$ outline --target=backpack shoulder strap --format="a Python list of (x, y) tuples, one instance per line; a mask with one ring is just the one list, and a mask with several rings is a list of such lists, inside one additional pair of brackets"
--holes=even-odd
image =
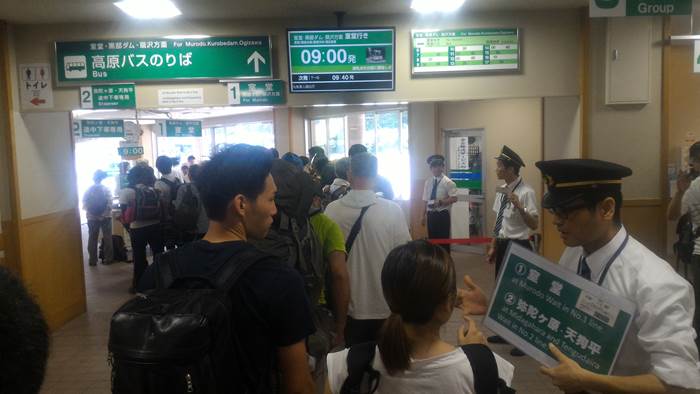
[(362, 220), (364, 216), (370, 207), (372, 205), (369, 205), (362, 208), (360, 214), (358, 218), (353, 225), (346, 241), (346, 251), (348, 255), (349, 255), (355, 240), (359, 233), (361, 229), (362, 224)]
[(374, 393), (379, 385), (380, 375), (372, 366), (375, 354), (376, 342), (367, 342), (355, 345), (349, 348), (346, 362), (347, 364), (348, 376), (341, 387), (340, 394), (361, 394)]
[(474, 386), (476, 394), (496, 394), (499, 383), (498, 369), (495, 358), (492, 352), (486, 345), (480, 344), (461, 345), (461, 348), (469, 360), (474, 376)]
[[(246, 270), (259, 261), (271, 257), (262, 253), (254, 247), (252, 247), (247, 250), (228, 257), (226, 262), (219, 270), (214, 281), (216, 288), (228, 292), (236, 283), (239, 278)], [(235, 262), (231, 260), (236, 260)]]

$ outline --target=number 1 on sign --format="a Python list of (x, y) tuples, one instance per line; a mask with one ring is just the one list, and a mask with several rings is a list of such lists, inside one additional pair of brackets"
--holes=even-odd
[(239, 83), (233, 82), (235, 83), (228, 83), (228, 99), (229, 105), (240, 105), (241, 103), (240, 83)]

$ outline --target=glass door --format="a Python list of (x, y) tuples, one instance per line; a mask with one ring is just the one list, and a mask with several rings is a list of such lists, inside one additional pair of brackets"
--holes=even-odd
[[(483, 129), (452, 129), (443, 131), (445, 136), (446, 168), (447, 175), (458, 185), (458, 202), (454, 204), (451, 214), (452, 220), (451, 238), (475, 238), (487, 236), (485, 196), (483, 190), (483, 171), (484, 133)], [(481, 251), (483, 246), (475, 246), (474, 251)]]

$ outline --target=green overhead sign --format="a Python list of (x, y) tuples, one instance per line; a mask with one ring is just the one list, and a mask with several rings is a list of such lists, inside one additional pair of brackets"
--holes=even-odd
[(178, 120), (166, 120), (158, 122), (161, 128), (161, 136), (174, 137), (202, 137), (202, 121)]
[(123, 120), (81, 120), (74, 122), (74, 133), (83, 138), (123, 138), (125, 135), (125, 128)]
[(218, 37), (195, 39), (176, 39), (154, 38), (132, 39), (109, 39), (74, 42), (55, 42), (55, 48), (57, 80), (58, 85), (93, 82), (152, 81), (179, 79), (272, 78), (270, 36), (246, 36), (244, 37)]
[(81, 108), (88, 109), (132, 109), (136, 107), (135, 88), (134, 84), (115, 84), (113, 85), (105, 85), (85, 86), (80, 88), (80, 98)]
[(550, 367), (558, 364), (548, 349), (548, 344), (552, 343), (583, 368), (599, 374), (609, 374), (612, 370), (635, 314), (635, 304), (560, 266), (516, 244), (510, 244), (483, 324), (539, 362)]
[(589, 12), (591, 17), (613, 17), (636, 16), (655, 16), (678, 15), (692, 15), (692, 0), (590, 0)]
[(241, 82), (232, 82), (227, 84), (229, 105), (254, 106), (280, 105), (285, 103), (284, 81), (279, 80), (273, 80), (269, 81)]
[(519, 70), (520, 48), (518, 29), (451, 29), (449, 30), (418, 30), (412, 31), (412, 75), (442, 74), (478, 72), (509, 71), (515, 71)]
[(394, 90), (395, 59), (395, 28), (375, 28), (373, 29), (354, 29), (320, 30), (288, 29), (288, 50), (290, 81), (290, 92), (329, 92)]

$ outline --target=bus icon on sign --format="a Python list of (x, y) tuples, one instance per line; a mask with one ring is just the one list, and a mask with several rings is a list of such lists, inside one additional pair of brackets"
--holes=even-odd
[(64, 56), (64, 66), (65, 78), (70, 79), (87, 78), (87, 62), (85, 56)]

